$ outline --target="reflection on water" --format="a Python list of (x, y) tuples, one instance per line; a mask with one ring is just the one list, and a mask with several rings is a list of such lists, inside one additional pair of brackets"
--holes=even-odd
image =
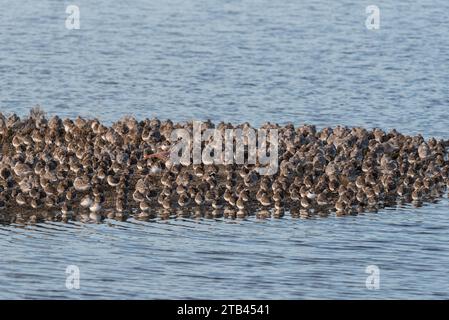
[[(381, 28), (374, 32), (365, 29), (365, 5), (355, 1), (320, 0), (313, 4), (303, 1), (184, 1), (134, 1), (132, 6), (119, 2), (77, 0), (81, 11), (81, 30), (69, 30), (64, 27), (65, 5), (53, 0), (23, 3), (0, 0), (0, 107), (2, 112), (25, 114), (37, 102), (50, 113), (64, 117), (95, 116), (110, 123), (129, 113), (141, 118), (156, 116), (180, 121), (209, 118), (216, 122), (223, 120), (238, 123), (249, 121), (256, 127), (267, 120), (277, 122), (312, 123), (320, 127), (342, 125), (395, 129), (401, 132), (447, 139), (449, 40), (447, 36), (449, 1), (376, 1), (381, 11)], [(107, 218), (101, 223), (42, 221), (8, 221), (0, 225), (0, 298), (360, 298), (448, 298), (449, 222), (447, 217), (448, 201), (446, 196), (438, 201), (417, 207), (406, 203), (389, 209), (379, 208), (378, 212), (339, 217), (332, 213), (327, 216), (305, 212), (276, 217), (254, 212), (245, 219), (192, 213), (157, 215), (144, 221), (129, 217), (125, 222)], [(367, 290), (366, 266), (377, 265), (380, 270), (380, 290)], [(80, 290), (66, 289), (67, 265), (77, 265), (80, 270)]]
[[(268, 207), (261, 207), (255, 206), (248, 210), (242, 211), (226, 206), (221, 209), (213, 209), (206, 206), (202, 206), (183, 208), (179, 207), (171, 209), (150, 209), (146, 212), (133, 211), (120, 213), (120, 214), (113, 209), (104, 210), (97, 213), (93, 213), (86, 210), (74, 210), (69, 217), (64, 216), (59, 210), (37, 209), (19, 209), (15, 212), (9, 211), (3, 211), (0, 215), (0, 224), (18, 226), (33, 225), (46, 222), (69, 224), (78, 223), (109, 223), (112, 221), (125, 222), (130, 221), (161, 221), (173, 219), (178, 219), (227, 221), (237, 220), (241, 221), (255, 219), (261, 220), (268, 219), (284, 219), (286, 214), (292, 219), (302, 219), (325, 218), (331, 216), (341, 217), (346, 216), (355, 216), (362, 214), (375, 212), (376, 214), (380, 209), (393, 210), (396, 208), (419, 208), (423, 206), (423, 202), (403, 198), (393, 202), (379, 202), (376, 206), (372, 206), (368, 212), (354, 210), (342, 212), (337, 211), (333, 208), (329, 207), (302, 208), (298, 205), (288, 206), (279, 210)], [(438, 203), (440, 199), (436, 198), (427, 200), (431, 203)]]
[[(294, 218), (287, 214), (280, 219), (258, 219), (252, 216), (246, 219), (202, 218), (171, 216), (169, 220), (159, 217), (144, 222), (130, 217), (126, 222), (106, 219), (102, 224), (74, 222), (49, 222), (26, 225), (13, 224), (0, 226), (0, 246), (8, 249), (2, 253), (2, 289), (0, 298), (35, 298), (44, 296), (51, 298), (237, 298), (381, 298), (420, 297), (447, 298), (448, 279), (445, 275), (449, 249), (446, 239), (449, 226), (446, 216), (447, 198), (441, 201), (418, 208), (406, 206), (377, 213), (340, 217), (333, 215), (327, 217), (311, 216), (307, 218)], [(380, 290), (368, 290), (365, 285), (366, 277), (365, 269), (369, 264), (380, 267)], [(65, 286), (67, 265), (77, 265), (80, 270), (80, 290), (68, 290)]]

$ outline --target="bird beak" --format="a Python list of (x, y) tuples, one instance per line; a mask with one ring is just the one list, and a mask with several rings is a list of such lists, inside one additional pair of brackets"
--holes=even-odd
[(144, 156), (144, 159), (155, 158), (157, 158), (163, 160), (167, 160), (169, 158), (170, 154), (169, 150), (164, 152), (161, 152), (153, 154), (147, 155)]

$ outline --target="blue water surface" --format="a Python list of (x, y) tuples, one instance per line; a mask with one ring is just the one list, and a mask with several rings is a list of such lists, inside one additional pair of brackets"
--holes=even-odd
[[(301, 124), (308, 123), (321, 127), (339, 125), (394, 128), (404, 133), (448, 139), (449, 84), (449, 2), (443, 0), (397, 1), (342, 1), (250, 0), (68, 1), (12, 1), (0, 0), (0, 112), (26, 115), (30, 107), (39, 104), (51, 115), (97, 117), (109, 124), (123, 116), (170, 118), (177, 121), (209, 119), (237, 123), (248, 121), (257, 126), (266, 121)], [(111, 221), (102, 224), (44, 223), (32, 226), (0, 225), (0, 298), (94, 298), (143, 299), (166, 298), (264, 299), (331, 298), (449, 298), (449, 240), (448, 199), (418, 207), (405, 206), (358, 216), (294, 219), (287, 214), (283, 219), (259, 220), (253, 217), (246, 220), (181, 219), (119, 222)], [(65, 28), (66, 8), (71, 3), (80, 7), (80, 30), (69, 30)], [(365, 7), (373, 4), (380, 8), (380, 30), (367, 30)], [(67, 265), (77, 265), (80, 270), (80, 290), (66, 289)], [(375, 265), (380, 269), (378, 290), (368, 290), (366, 267)]]

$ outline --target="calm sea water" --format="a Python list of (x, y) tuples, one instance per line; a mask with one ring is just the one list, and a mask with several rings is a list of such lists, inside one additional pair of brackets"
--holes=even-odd
[[(448, 2), (442, 0), (361, 2), (357, 1), (237, 1), (137, 0), (127, 4), (117, 1), (0, 1), (0, 111), (26, 114), (31, 105), (40, 104), (50, 114), (97, 117), (110, 123), (124, 115), (167, 118), (178, 120), (207, 119), (260, 124), (265, 121), (311, 123), (320, 127), (336, 125), (395, 128), (405, 133), (448, 138), (449, 74)], [(449, 298), (449, 240), (448, 198), (419, 208), (403, 207), (358, 216), (303, 219), (284, 218), (260, 221), (255, 218), (234, 221), (182, 219), (120, 222), (110, 221), (102, 224), (46, 223), (26, 227), (17, 225), (0, 226), (0, 298), (263, 298)], [(380, 30), (370, 31), (365, 28), (365, 6), (375, 3), (380, 9)], [(81, 30), (67, 30), (65, 26), (67, 4), (77, 4), (81, 11)], [(379, 290), (367, 290), (365, 269), (373, 264), (381, 270)], [(67, 265), (77, 265), (80, 270), (80, 290), (66, 289)]]

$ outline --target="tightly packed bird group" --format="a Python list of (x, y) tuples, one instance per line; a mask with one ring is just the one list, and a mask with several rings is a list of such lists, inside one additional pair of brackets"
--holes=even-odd
[[(173, 129), (182, 128), (192, 131), (192, 122), (174, 123), (169, 120), (147, 119), (140, 121), (128, 116), (108, 126), (95, 119), (62, 119), (57, 116), (47, 118), (41, 110), (35, 108), (23, 120), (14, 114), (6, 116), (0, 113), (0, 221), (10, 222), (51, 220), (64, 221), (73, 220), (99, 222), (106, 218), (124, 220), (131, 216), (140, 219), (175, 216), (244, 218), (253, 214), (259, 217), (282, 217), (286, 211), (291, 217), (335, 213), (339, 215), (354, 214), (409, 202), (419, 203), (436, 199), (444, 195), (447, 187), (449, 172), (446, 141), (405, 135), (393, 130), (387, 133), (379, 129), (368, 130), (358, 127), (351, 128), (339, 126), (317, 130), (315, 126), (307, 125), (296, 127), (292, 124), (281, 125), (266, 123), (261, 128), (279, 130), (279, 170), (273, 175), (258, 175), (257, 164), (229, 165), (201, 164), (186, 166), (173, 164), (168, 154), (172, 144), (170, 137)], [(209, 121), (204, 123), (202, 129), (213, 128), (223, 131), (230, 128), (252, 128), (247, 122), (237, 126), (222, 122), (215, 125)]]

